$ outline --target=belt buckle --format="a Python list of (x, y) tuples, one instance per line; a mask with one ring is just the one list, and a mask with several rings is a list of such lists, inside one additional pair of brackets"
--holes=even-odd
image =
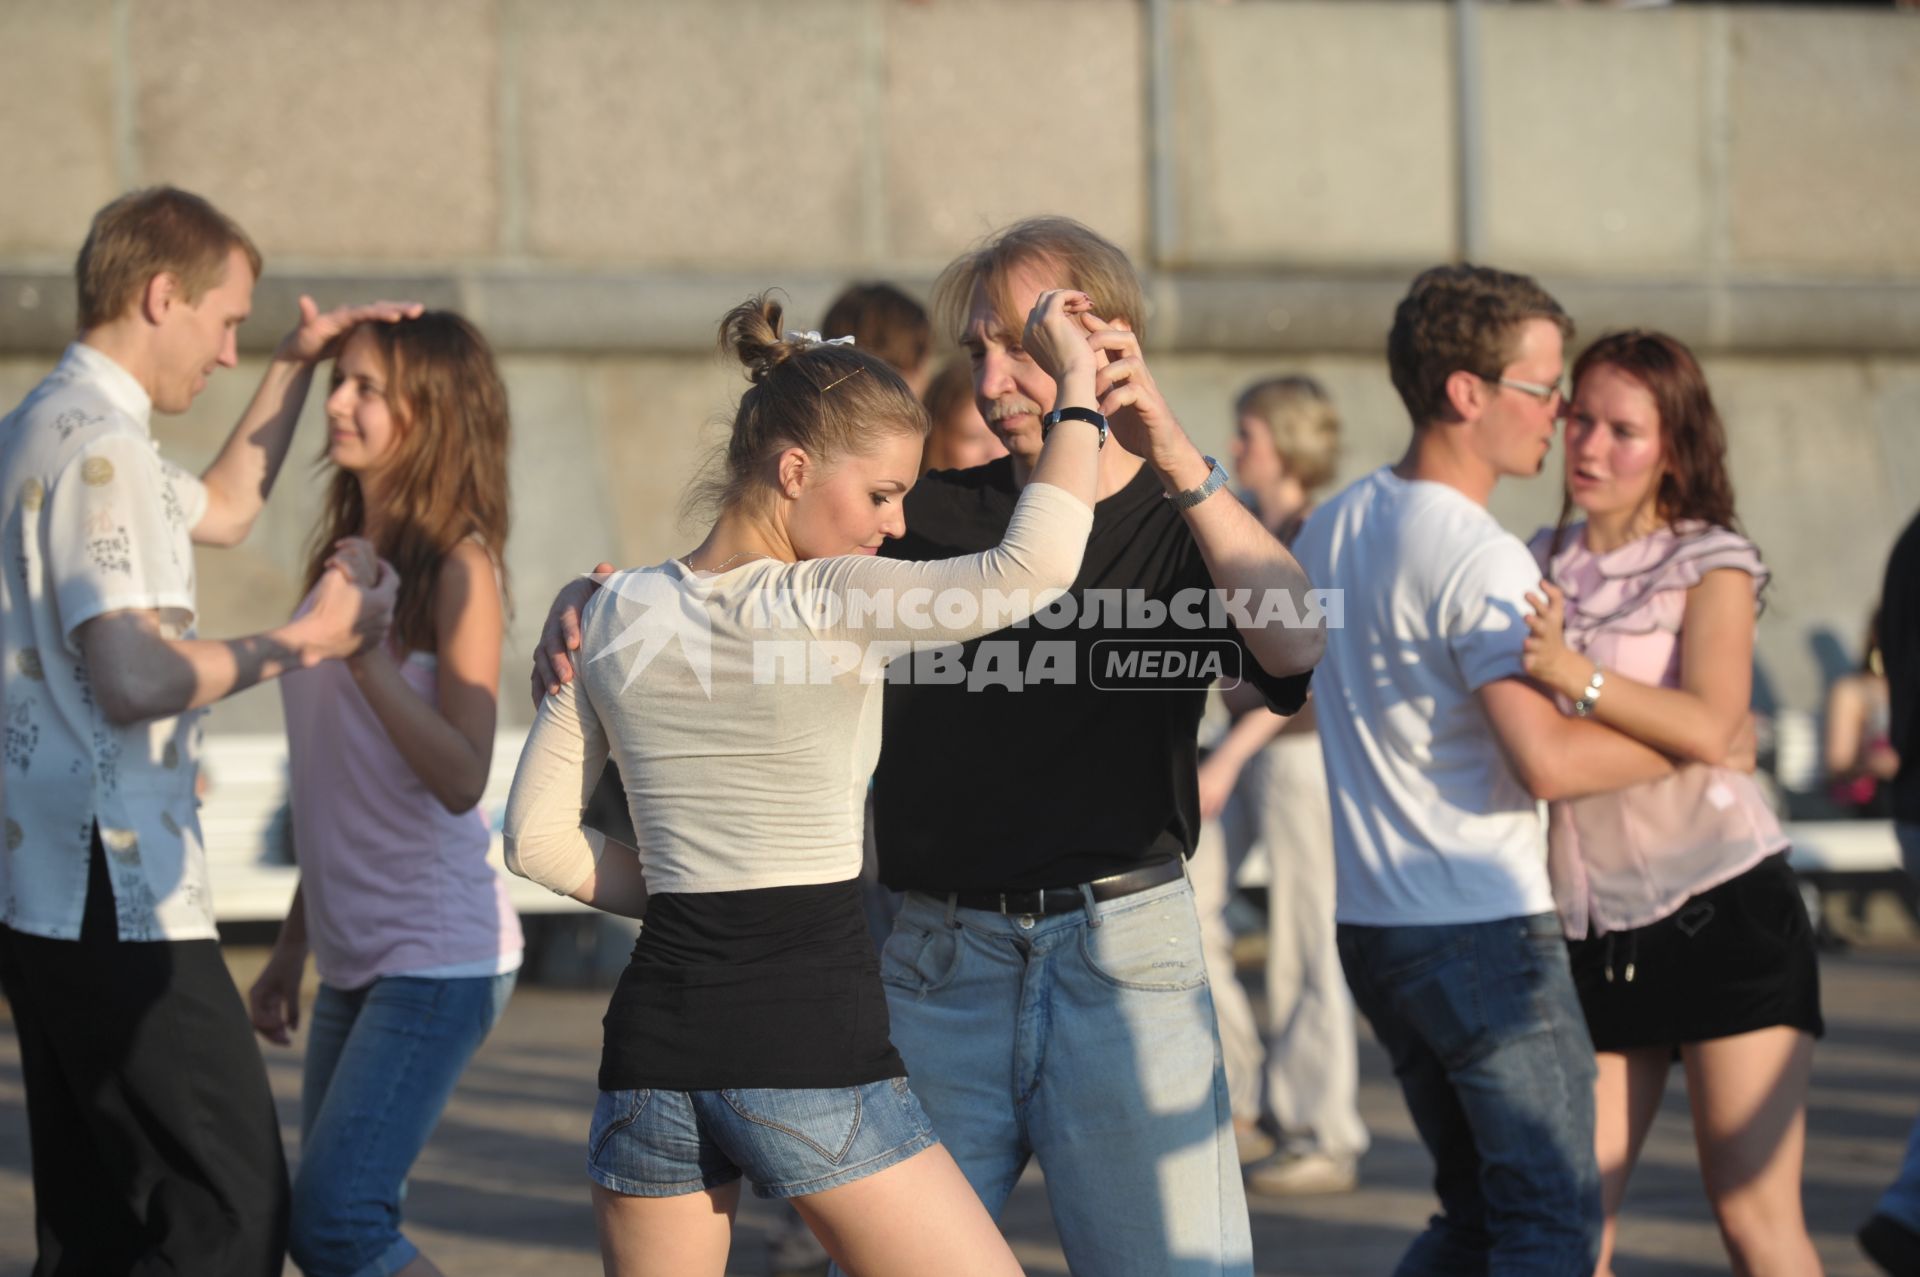
[[(1037, 889), (1020, 892), (998, 892), (999, 912), (1004, 916), (1011, 916), (1016, 914), (1037, 915), (1045, 913), (1045, 892)], [(1009, 906), (1009, 896), (1017, 900), (1024, 897), (1032, 900), (1033, 908), (1014, 908)]]

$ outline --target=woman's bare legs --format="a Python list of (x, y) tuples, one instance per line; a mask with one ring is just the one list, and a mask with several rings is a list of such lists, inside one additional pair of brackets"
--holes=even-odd
[(1662, 1099), (1671, 1062), (1671, 1047), (1595, 1052), (1598, 1069), (1595, 1089), (1596, 1153), (1602, 1180), (1604, 1220), (1602, 1245), (1596, 1272), (1597, 1277), (1611, 1277), (1618, 1217), (1628, 1183)]
[(740, 1180), (713, 1189), (671, 1197), (624, 1196), (594, 1183), (592, 1191), (605, 1277), (723, 1277), (730, 1246), (732, 1225), (740, 1194)]
[(1813, 1043), (1811, 1035), (1790, 1027), (1778, 1026), (1682, 1047), (1702, 1173), (1736, 1277), (1816, 1277), (1822, 1270), (1804, 1222), (1801, 1188)]
[(797, 1209), (848, 1277), (1022, 1277), (1022, 1270), (987, 1211), (945, 1148), (936, 1144), (887, 1169), (845, 1185), (795, 1199)]

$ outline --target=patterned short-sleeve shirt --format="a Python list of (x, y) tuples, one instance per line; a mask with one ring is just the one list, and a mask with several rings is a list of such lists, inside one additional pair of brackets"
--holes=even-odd
[(98, 825), (116, 906), (119, 938), (132, 942), (215, 938), (195, 793), (199, 737), (197, 712), (125, 726), (112, 723), (98, 707), (76, 634), (85, 622), (112, 611), (153, 610), (168, 638), (192, 637), (196, 610), (192, 530), (206, 511), (206, 490), (197, 478), (162, 458), (150, 433), (151, 401), (136, 379), (103, 352), (75, 343), (53, 370), (0, 425), (0, 528), (5, 552), (0, 581), (0, 697), (4, 700), (3, 843), (0, 847), (0, 925), (47, 938), (78, 939), (83, 915), (93, 828)]

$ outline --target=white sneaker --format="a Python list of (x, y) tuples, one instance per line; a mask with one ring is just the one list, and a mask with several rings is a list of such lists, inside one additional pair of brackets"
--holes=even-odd
[(1301, 1196), (1346, 1193), (1357, 1189), (1357, 1165), (1353, 1159), (1339, 1158), (1316, 1151), (1295, 1155), (1280, 1155), (1251, 1169), (1247, 1176), (1247, 1187), (1254, 1193), (1272, 1196)]
[(1234, 1128), (1238, 1162), (1244, 1168), (1260, 1162), (1272, 1156), (1278, 1148), (1277, 1142), (1263, 1130), (1256, 1126), (1235, 1121)]

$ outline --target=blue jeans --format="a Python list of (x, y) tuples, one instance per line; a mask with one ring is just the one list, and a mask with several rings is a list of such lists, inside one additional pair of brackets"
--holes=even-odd
[[(1920, 1121), (1915, 1122), (1901, 1169), (1893, 1184), (1889, 1186), (1878, 1202), (1877, 1211), (1920, 1233)], [(1896, 824), (1896, 830), (1907, 872), (1920, 881), (1920, 825)]]
[(390, 1277), (416, 1258), (419, 1250), (400, 1233), (401, 1202), (406, 1176), (439, 1118), (465, 1066), (504, 1008), (517, 976), (509, 975), (451, 979), (383, 978), (362, 989), (346, 991), (322, 984), (314, 1003), (302, 1087), (302, 1140), (294, 1182), (289, 1253), (307, 1277)]
[(703, 1191), (750, 1176), (757, 1196), (787, 1198), (819, 1193), (886, 1170), (936, 1144), (930, 1124), (904, 1076), (838, 1088), (783, 1088), (700, 1090), (636, 1089), (600, 1092), (591, 1124), (587, 1167), (590, 1178), (611, 1191), (630, 1196), (667, 1197)]
[(910, 1068), (912, 1085), (944, 1144), (996, 1218), (1030, 1158), (1040, 1159), (1062, 1248), (1073, 1271), (1111, 1277), (1208, 1277), (1252, 1273), (1252, 1244), (1211, 997), (1191, 891), (1185, 879), (1070, 913), (1038, 918), (951, 907), (943, 899), (909, 893), (881, 958), (894, 1042)]
[(1442, 1208), (1401, 1259), (1395, 1273), (1588, 1277), (1597, 1261), (1602, 1225), (1600, 1182), (1595, 1154), (1594, 1055), (1572, 979), (1559, 920), (1548, 914), (1471, 924), (1391, 927), (1339, 926), (1337, 941), (1352, 993), (1391, 1058), (1416, 1127), (1435, 1161), (1435, 1188)]

